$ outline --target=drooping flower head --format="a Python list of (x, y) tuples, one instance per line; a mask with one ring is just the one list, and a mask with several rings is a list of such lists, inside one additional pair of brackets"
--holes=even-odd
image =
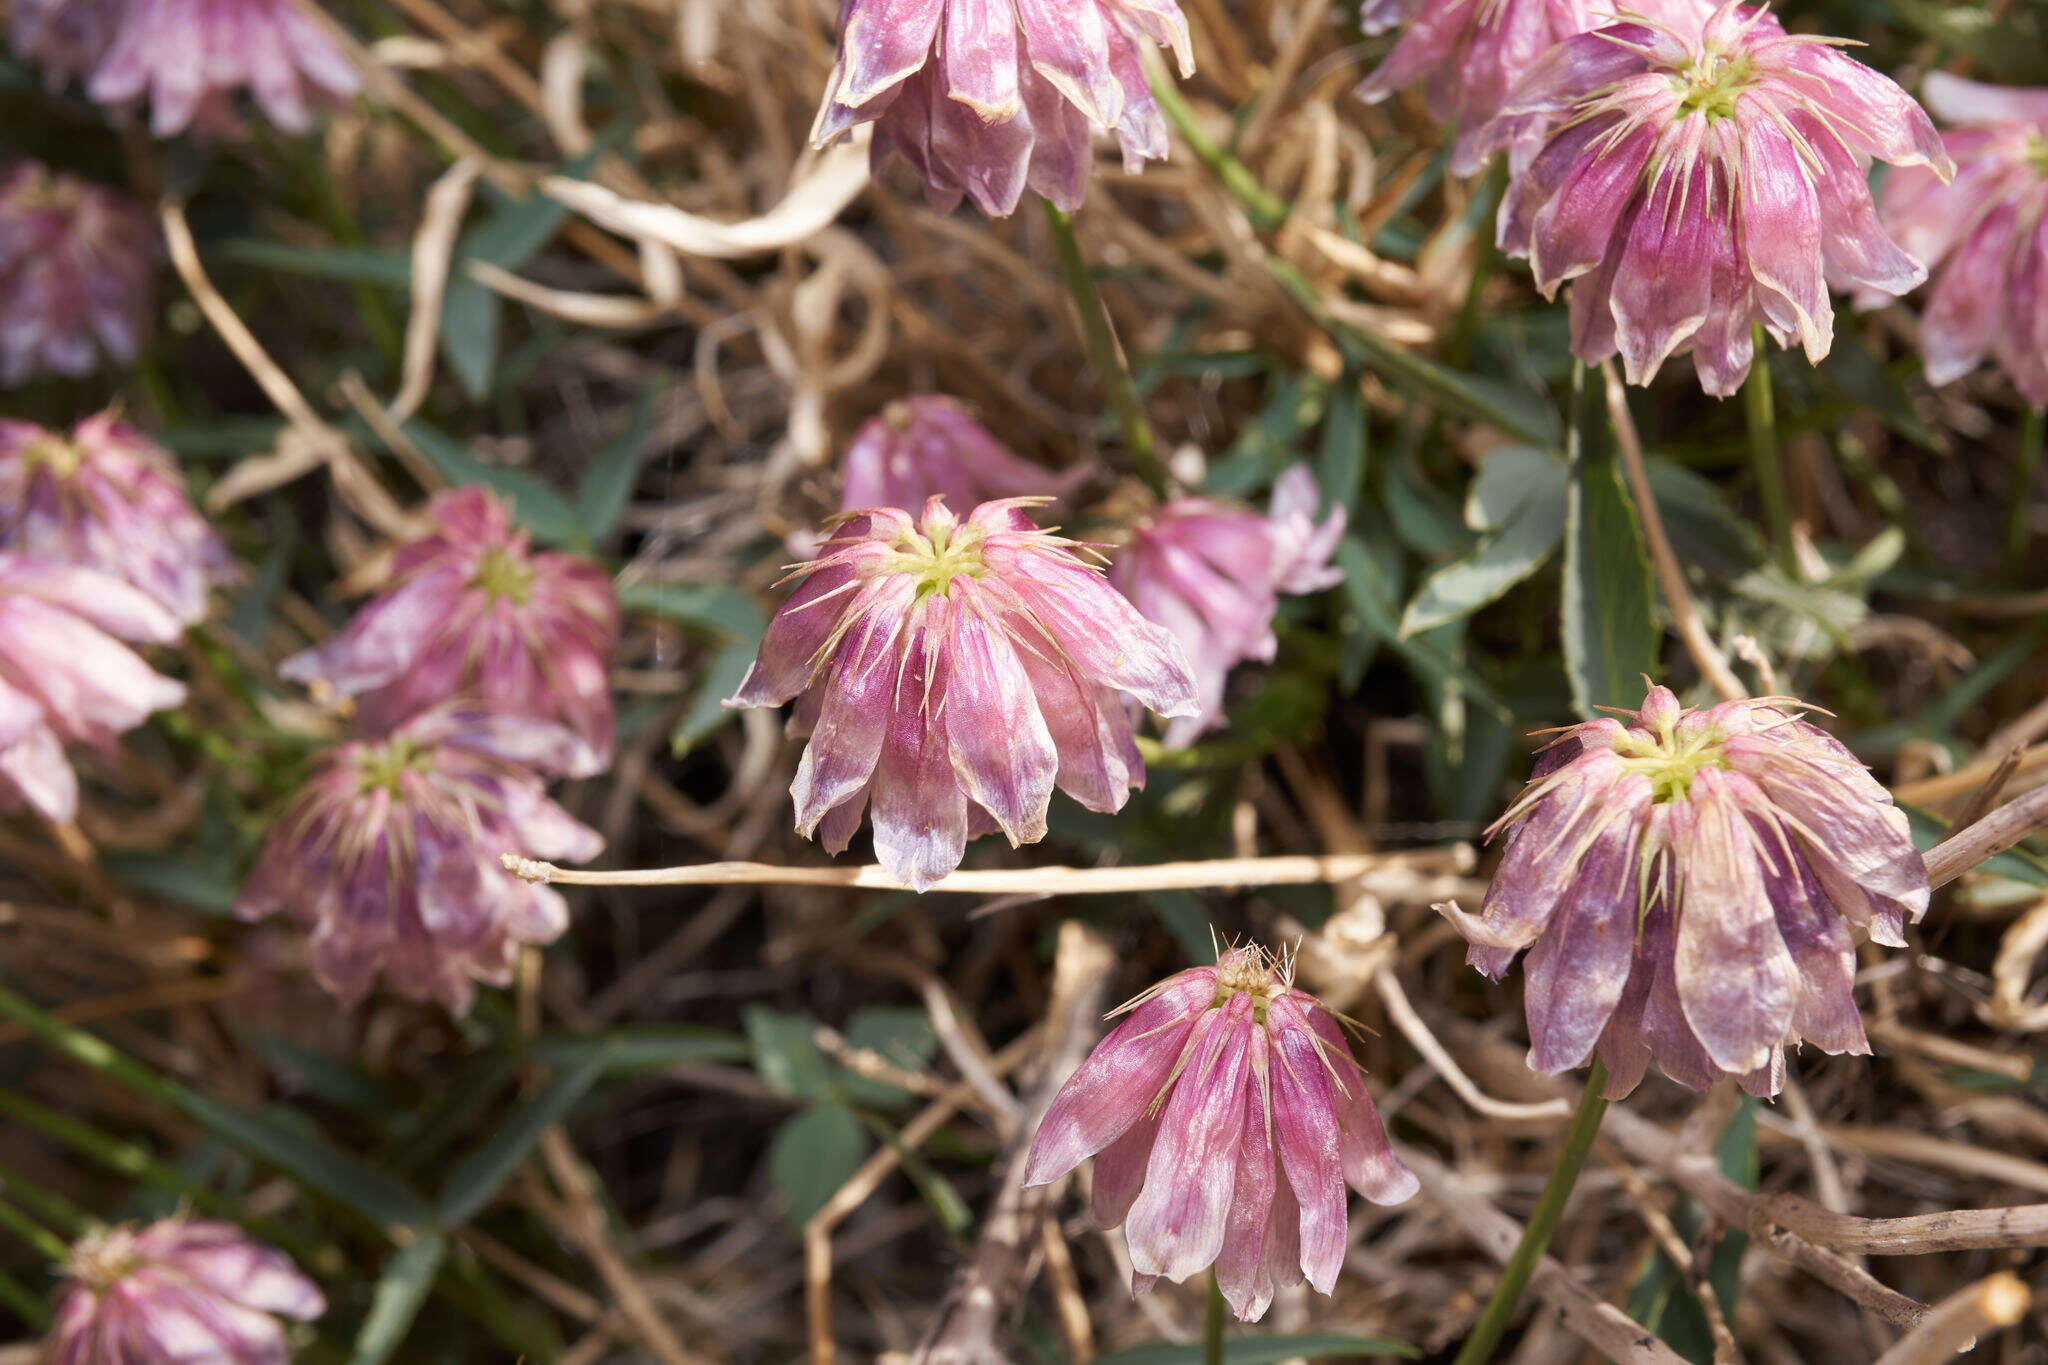
[(877, 170), (898, 154), (924, 179), (933, 208), (949, 212), (965, 195), (992, 217), (1012, 213), (1027, 186), (1065, 210), (1079, 207), (1093, 163), (1092, 140), (1097, 129), (1116, 135), (1128, 171), (1168, 154), (1166, 128), (1152, 96), (1136, 42), (1147, 39), (1175, 50), (1183, 76), (1193, 73), (1189, 34), (1175, 0), (841, 0), (841, 48), (812, 134), (815, 145), (827, 146), (861, 123), (876, 124), (870, 155)]
[(1225, 682), (1231, 669), (1244, 660), (1272, 661), (1278, 646), (1273, 627), (1279, 595), (1319, 592), (1342, 581), (1342, 571), (1328, 564), (1346, 525), (1343, 507), (1334, 507), (1319, 526), (1314, 520), (1320, 494), (1307, 466), (1295, 465), (1274, 484), (1268, 515), (1204, 496), (1174, 498), (1138, 524), (1112, 567), (1111, 580), (1146, 618), (1173, 631), (1193, 667), (1200, 711), (1167, 725), (1164, 742), (1178, 748), (1222, 723)]
[(291, 1355), (282, 1318), (310, 1322), (326, 1311), (323, 1294), (284, 1254), (250, 1237), (233, 1223), (174, 1216), (142, 1227), (116, 1226), (82, 1236), (65, 1264), (66, 1285), (58, 1306), (45, 1358), (49, 1365), (137, 1365), (141, 1362), (206, 1362), (210, 1365), (285, 1365)]
[(568, 926), (566, 901), (553, 888), (524, 881), (504, 868), (504, 855), (584, 862), (601, 852), (603, 839), (547, 797), (543, 774), (589, 770), (588, 745), (564, 727), (505, 713), (442, 707), (415, 719), (380, 739), (346, 743), (330, 750), (276, 823), (235, 905), (237, 917), (252, 921), (286, 910), (309, 935), (312, 970), (321, 985), (347, 1006), (362, 1000), (380, 971), (388, 988), (408, 997), (436, 1000), (458, 1015), (469, 1008), (476, 982), (508, 985), (520, 946), (553, 942)]
[(962, 521), (934, 496), (918, 518), (895, 508), (871, 508), (839, 519), (816, 559), (799, 567), (803, 581), (771, 622), (756, 661), (729, 706), (774, 706), (798, 698), (794, 726), (811, 736), (792, 787), (798, 831), (842, 852), (870, 803), (878, 861), (900, 882), (922, 890), (959, 865), (968, 839), (1001, 830), (1014, 846), (1042, 839), (1055, 784), (1090, 810), (1113, 813), (1145, 775), (1120, 693), (1166, 716), (1191, 713), (1195, 689), (1180, 647), (1166, 630), (1145, 621), (1066, 540), (1034, 526), (1021, 499), (984, 503)]
[(954, 400), (936, 395), (918, 395), (890, 404), (862, 427), (845, 453), (841, 510), (922, 506), (927, 497), (941, 496), (953, 505), (969, 507), (1000, 498), (1058, 496), (1086, 477), (1086, 469), (1055, 472), (1018, 456)]
[(53, 92), (94, 69), (112, 44), (129, 0), (13, 0), (9, 36), (14, 52), (41, 65), (48, 86)]
[(1729, 1), (1700, 23), (1625, 21), (1562, 41), (1524, 78), (1480, 140), (1490, 149), (1534, 137), (1542, 146), (1512, 182), (1501, 211), (1500, 246), (1528, 260), (1546, 297), (1571, 279), (1572, 350), (1590, 365), (1620, 353), (1630, 382), (1647, 384), (1668, 357), (1690, 352), (1704, 390), (1721, 397), (1737, 391), (1753, 360), (1752, 323), (1818, 362), (1832, 346), (1830, 280), (1898, 295), (1920, 283), (1926, 271), (1889, 238), (1877, 219), (1866, 177), (1871, 159), (1953, 170), (1926, 113), (1897, 84), (1842, 53), (1836, 40), (1786, 33), (1769, 13)]
[(367, 733), (378, 734), (439, 703), (466, 696), (507, 714), (560, 721), (584, 739), (586, 768), (568, 775), (587, 776), (609, 765), (615, 720), (608, 673), (618, 637), (618, 605), (614, 582), (598, 566), (570, 554), (533, 552), (505, 505), (483, 487), (464, 486), (438, 494), (426, 509), (435, 531), (398, 551), (390, 584), (325, 645), (289, 658), (279, 668), (284, 677), (357, 698), (359, 720)]
[(91, 74), (87, 93), (102, 104), (123, 104), (149, 97), (151, 130), (158, 138), (176, 135), (196, 122), (211, 130), (231, 129), (237, 124), (232, 105), (237, 92), (249, 90), (274, 125), (292, 134), (311, 128), (313, 104), (345, 102), (357, 92), (361, 77), (328, 35), (291, 0), (128, 0), (110, 48)]
[(170, 455), (109, 411), (81, 420), (67, 437), (26, 422), (0, 421), (0, 549), (99, 569), (149, 594), (188, 626), (205, 617), (210, 586), (232, 580), (236, 568), (225, 547), (192, 504)]
[(1213, 1264), (1222, 1293), (1241, 1321), (1263, 1317), (1276, 1289), (1304, 1281), (1326, 1294), (1333, 1288), (1347, 1246), (1346, 1183), (1379, 1205), (1402, 1203), (1418, 1189), (1415, 1177), (1391, 1151), (1382, 1123), (1337, 1019), (1314, 997), (1293, 987), (1290, 965), (1253, 946), (1224, 950), (1214, 965), (1180, 972), (1122, 1007), (1129, 1014), (1064, 1085), (1042, 1119), (1027, 1160), (1025, 1185), (1048, 1184), (1093, 1156), (1092, 1216), (1099, 1227), (1124, 1226), (1134, 1272), (1133, 1292), (1145, 1292), (1161, 1275), (1177, 1283)]
[(111, 752), (120, 736), (155, 712), (182, 703), (184, 686), (157, 673), (125, 641), (166, 643), (178, 638), (182, 623), (154, 599), (108, 574), (69, 564), (0, 551), (0, 812), (25, 804), (52, 822), (67, 823), (77, 815), (78, 783), (63, 746), (74, 742)]
[[(1923, 85), (1928, 107), (1951, 126), (1942, 142), (1959, 169), (1950, 184), (1918, 166), (1888, 176), (1879, 196), (1879, 214), (1906, 252), (1940, 270), (1921, 319), (1919, 337), (1929, 381), (1940, 386), (1960, 378), (1988, 357), (1998, 362), (2033, 407), (2048, 407), (2048, 89), (2000, 88), (1936, 72)], [(1882, 295), (1864, 295), (1859, 303), (1882, 303)]]
[(0, 386), (14, 386), (42, 374), (78, 378), (94, 372), (104, 358), (123, 365), (133, 361), (150, 314), (152, 230), (144, 214), (114, 193), (33, 161), (22, 161), (0, 175)]
[(1903, 945), (1903, 924), (1924, 914), (1930, 893), (1925, 867), (1889, 794), (1839, 742), (1797, 714), (1800, 704), (1781, 698), (1731, 701), (1703, 710), (1683, 710), (1670, 690), (1653, 686), (1640, 711), (1571, 727), (1545, 751), (1528, 788), (1494, 828), (1510, 834), (1479, 917), (1445, 907), (1471, 944), (1467, 961), (1497, 980), (1524, 947), (1531, 1067), (1552, 1074), (1586, 1063), (1596, 1048), (1608, 1069), (1610, 1098), (1633, 1090), (1652, 1057), (1667, 1075), (1695, 1089), (1728, 1072), (1754, 1095), (1775, 1095), (1784, 1082), (1784, 1045), (1805, 1040), (1832, 1054), (1870, 1050), (1851, 990), (1856, 966), (1851, 925), (1879, 944)]

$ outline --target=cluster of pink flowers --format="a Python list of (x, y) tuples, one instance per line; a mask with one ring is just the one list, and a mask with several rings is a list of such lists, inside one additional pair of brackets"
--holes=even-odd
[(291, 0), (15, 0), (10, 38), (17, 53), (41, 63), (53, 88), (82, 76), (91, 99), (117, 107), (149, 98), (151, 131), (162, 138), (195, 127), (217, 132), (235, 129), (234, 97), (247, 90), (277, 127), (296, 134), (310, 128), (314, 103), (347, 101), (360, 87), (360, 77), (330, 37)]
[(134, 361), (150, 316), (153, 230), (143, 212), (112, 192), (33, 161), (22, 161), (0, 172), (0, 387), (11, 387), (43, 374), (75, 378), (92, 373), (105, 358), (121, 365)]
[(310, 1322), (326, 1312), (324, 1295), (283, 1254), (224, 1222), (174, 1216), (142, 1227), (118, 1226), (86, 1235), (75, 1244), (64, 1267), (66, 1281), (44, 1359), (51, 1365), (140, 1365), (144, 1362), (205, 1362), (209, 1365), (286, 1365), (291, 1353), (283, 1320)]
[(71, 743), (105, 752), (152, 713), (182, 703), (183, 686), (153, 670), (135, 647), (170, 643), (205, 615), (208, 588), (232, 575), (232, 561), (191, 504), (169, 455), (109, 413), (81, 421), (68, 436), (23, 422), (0, 422), (0, 811), (26, 806), (49, 820), (66, 824), (76, 816), (79, 784), (65, 749)]
[(871, 158), (877, 167), (899, 155), (922, 177), (934, 208), (948, 212), (967, 196), (991, 217), (1011, 214), (1027, 187), (1064, 209), (1079, 207), (1094, 163), (1093, 138), (1097, 129), (1115, 136), (1129, 170), (1167, 154), (1166, 128), (1154, 101), (1136, 43), (1149, 40), (1174, 50), (1184, 75), (1192, 72), (1190, 37), (1175, 0), (842, 0), (839, 55), (813, 129), (814, 143), (827, 146), (861, 124), (874, 124)]
[(567, 906), (557, 892), (521, 881), (503, 869), (506, 854), (586, 861), (601, 852), (602, 839), (545, 796), (548, 777), (593, 775), (610, 764), (614, 718), (608, 678), (618, 635), (618, 601), (609, 575), (577, 556), (534, 552), (506, 506), (483, 487), (465, 486), (436, 495), (426, 510), (433, 531), (399, 550), (389, 584), (325, 645), (285, 660), (280, 672), (353, 711), (358, 738), (330, 750), (277, 824), (235, 907), (248, 920), (287, 910), (310, 934), (314, 972), (324, 987), (348, 1004), (363, 998), (379, 971), (393, 990), (465, 1012), (477, 981), (504, 984), (520, 945), (550, 943), (567, 928)]

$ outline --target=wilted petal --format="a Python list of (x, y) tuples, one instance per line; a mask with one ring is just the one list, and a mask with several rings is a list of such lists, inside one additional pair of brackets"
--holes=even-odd
[(1222, 1248), (1246, 1114), (1251, 999), (1240, 994), (1226, 1008), (1210, 1010), (1194, 1028), (1187, 1065), (1163, 1111), (1144, 1186), (1124, 1223), (1134, 1270), (1180, 1282), (1213, 1263)]

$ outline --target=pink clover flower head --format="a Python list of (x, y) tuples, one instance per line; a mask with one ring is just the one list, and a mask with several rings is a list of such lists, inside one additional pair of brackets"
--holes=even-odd
[(1115, 134), (1128, 172), (1168, 154), (1167, 130), (1152, 95), (1136, 42), (1148, 40), (1173, 49), (1184, 77), (1193, 71), (1188, 28), (1175, 0), (841, 0), (841, 50), (812, 133), (815, 145), (827, 146), (861, 123), (876, 125), (870, 155), (877, 170), (898, 154), (926, 181), (928, 201), (944, 213), (968, 196), (991, 217), (1010, 214), (1027, 186), (1066, 211), (1079, 207), (1092, 166), (1095, 130)]
[(1199, 712), (1169, 723), (1163, 740), (1170, 747), (1183, 747), (1224, 722), (1225, 681), (1232, 668), (1244, 661), (1271, 662), (1278, 648), (1273, 626), (1280, 594), (1317, 593), (1342, 581), (1342, 571), (1329, 564), (1347, 522), (1342, 506), (1334, 507), (1320, 524), (1314, 520), (1320, 498), (1314, 478), (1305, 465), (1293, 466), (1275, 482), (1267, 515), (1205, 496), (1173, 498), (1138, 525), (1112, 567), (1111, 581), (1147, 619), (1167, 627), (1180, 642), (1194, 670)]
[(1122, 696), (1169, 716), (1193, 712), (1194, 684), (1180, 646), (1167, 631), (1148, 622), (1067, 541), (1033, 524), (1023, 498), (984, 503), (963, 520), (933, 496), (918, 518), (896, 508), (876, 508), (844, 515), (766, 631), (758, 657), (728, 706), (773, 706), (797, 700), (793, 729), (810, 737), (791, 789), (798, 831), (841, 853), (871, 803), (877, 859), (895, 880), (922, 891), (958, 866), (969, 839), (1000, 830), (1014, 846), (1042, 839), (1055, 785), (1092, 811), (1115, 812), (1145, 776)]
[(1652, 1058), (1669, 1077), (1697, 1090), (1725, 1072), (1756, 1096), (1776, 1095), (1785, 1078), (1784, 1045), (1806, 1041), (1831, 1054), (1870, 1051), (1851, 989), (1857, 964), (1851, 926), (1877, 943), (1900, 947), (1905, 923), (1924, 914), (1930, 896), (1926, 868), (1890, 795), (1838, 741), (1797, 714), (1799, 704), (1783, 698), (1748, 699), (1687, 711), (1666, 688), (1652, 687), (1640, 711), (1571, 727), (1542, 754), (1530, 785), (1494, 828), (1509, 835), (1479, 917), (1445, 907), (1470, 944), (1467, 961), (1497, 980), (1524, 947), (1530, 1067), (1552, 1075), (1586, 1063), (1598, 1047), (1611, 1099), (1632, 1091)]
[(550, 943), (568, 927), (567, 903), (554, 888), (522, 880), (504, 867), (505, 855), (581, 863), (602, 852), (603, 839), (547, 797), (544, 775), (589, 770), (588, 744), (565, 727), (492, 710), (446, 707), (422, 715), (380, 739), (345, 743), (330, 750), (276, 823), (235, 905), (237, 917), (254, 921), (285, 909), (309, 935), (312, 969), (321, 986), (348, 1007), (362, 1000), (381, 971), (387, 987), (406, 997), (437, 1000), (456, 1015), (470, 1008), (476, 982), (507, 985), (521, 945)]
[(149, 594), (187, 626), (205, 617), (211, 585), (232, 581), (237, 570), (225, 547), (192, 503), (170, 455), (109, 411), (81, 420), (67, 437), (30, 423), (0, 420), (0, 549), (101, 570)]
[[(1959, 169), (1949, 184), (1920, 166), (1894, 172), (1884, 181), (1879, 198), (1879, 214), (1905, 251), (1939, 271), (1921, 318), (1918, 336), (1929, 382), (1940, 386), (1961, 378), (1987, 358), (1995, 360), (2034, 408), (2048, 408), (2048, 89), (2001, 88), (1938, 72), (1928, 76), (1923, 89), (1928, 107), (1951, 126), (1942, 142)], [(1883, 295), (1866, 292), (1859, 303), (1881, 303)]]
[(152, 227), (140, 210), (112, 192), (33, 161), (22, 161), (0, 176), (0, 386), (15, 386), (41, 374), (77, 378), (91, 374), (106, 359), (122, 365), (133, 361), (150, 315)]
[(123, 104), (149, 97), (151, 133), (161, 138), (176, 135), (196, 123), (213, 130), (237, 126), (231, 103), (238, 90), (248, 89), (273, 124), (289, 134), (310, 130), (315, 103), (342, 103), (353, 97), (362, 83), (354, 67), (325, 31), (290, 0), (130, 0), (111, 47), (88, 80), (88, 95), (102, 104)]
[(1055, 472), (1018, 456), (953, 399), (935, 395), (918, 395), (890, 404), (862, 427), (845, 453), (841, 510), (920, 506), (933, 495), (960, 507), (1010, 497), (1063, 496), (1087, 476), (1085, 468)]
[(291, 1355), (282, 1319), (311, 1322), (327, 1310), (321, 1291), (284, 1254), (256, 1240), (231, 1223), (178, 1216), (139, 1227), (117, 1226), (87, 1234), (74, 1244), (64, 1268), (66, 1282), (49, 1339), (47, 1365), (128, 1365), (141, 1361), (203, 1361), (221, 1365), (285, 1365)]
[(109, 753), (123, 733), (142, 723), (151, 713), (182, 704), (185, 687), (155, 672), (126, 642), (169, 643), (181, 634), (181, 622), (152, 596), (95, 569), (0, 551), (0, 811), (26, 805), (53, 823), (68, 823), (77, 815), (78, 783), (63, 746), (78, 742)]
[(112, 44), (129, 0), (14, 0), (9, 31), (10, 43), (17, 54), (42, 66), (47, 86), (53, 92), (93, 70)]
[(1835, 39), (1787, 34), (1767, 11), (1728, 1), (1701, 22), (1686, 23), (1628, 19), (1561, 41), (1529, 72), (1481, 137), (1487, 148), (1533, 139), (1541, 145), (1517, 170), (1501, 209), (1501, 249), (1527, 259), (1546, 298), (1571, 279), (1572, 350), (1590, 365), (1620, 353), (1629, 381), (1646, 385), (1669, 357), (1690, 353), (1705, 392), (1724, 397), (1737, 391), (1753, 361), (1752, 323), (1817, 363), (1832, 346), (1830, 281), (1900, 295), (1924, 280), (1925, 268), (1891, 240), (1878, 220), (1866, 178), (1872, 158), (1951, 174), (1953, 167), (1925, 111), (1897, 84), (1844, 54)]
[(1133, 1293), (1143, 1293), (1161, 1276), (1179, 1282), (1213, 1264), (1222, 1294), (1242, 1322), (1263, 1317), (1276, 1289), (1305, 1281), (1326, 1295), (1334, 1286), (1347, 1246), (1346, 1183), (1377, 1204), (1399, 1204), (1416, 1193), (1417, 1180), (1394, 1153), (1337, 1018), (1314, 997), (1292, 986), (1290, 964), (1252, 946), (1225, 950), (1214, 965), (1176, 973), (1121, 1008), (1128, 1014), (1063, 1086), (1039, 1125), (1027, 1161), (1024, 1185), (1047, 1184), (1094, 1157), (1091, 1214), (1100, 1228), (1123, 1224), (1134, 1271)]
[(358, 717), (366, 733), (380, 733), (441, 702), (467, 697), (504, 713), (560, 722), (584, 740), (583, 767), (566, 775), (586, 777), (609, 766), (615, 722), (609, 674), (620, 628), (616, 586), (601, 568), (574, 555), (531, 551), (527, 532), (516, 527), (504, 502), (473, 484), (438, 493), (426, 509), (435, 530), (398, 551), (390, 584), (325, 645), (286, 659), (279, 670), (285, 678), (358, 699)]

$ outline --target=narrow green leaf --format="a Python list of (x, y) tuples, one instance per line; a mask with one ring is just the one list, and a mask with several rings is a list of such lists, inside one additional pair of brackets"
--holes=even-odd
[(768, 1156), (771, 1176), (791, 1222), (800, 1228), (853, 1173), (870, 1150), (871, 1142), (858, 1117), (842, 1103), (828, 1102), (813, 1105), (782, 1125), (772, 1139)]
[[(1268, 1365), (1295, 1357), (1322, 1358), (1391, 1357), (1406, 1359), (1420, 1358), (1424, 1353), (1413, 1345), (1388, 1338), (1326, 1333), (1225, 1338), (1225, 1358), (1229, 1365)], [(1182, 1344), (1158, 1342), (1097, 1355), (1097, 1365), (1198, 1365), (1204, 1357), (1201, 1343)]]
[(637, 582), (620, 587), (620, 602), (625, 611), (644, 613), (717, 632), (735, 640), (758, 641), (765, 632), (768, 619), (744, 591), (730, 584), (672, 584)]
[[(851, 1046), (873, 1052), (900, 1069), (914, 1073), (925, 1069), (935, 1054), (939, 1043), (928, 1013), (924, 1009), (893, 1006), (864, 1006), (854, 1012), (842, 1034)], [(901, 1089), (848, 1072), (840, 1077), (840, 1089), (850, 1100), (863, 1105), (887, 1106), (904, 1102), (911, 1097)]]
[(606, 1076), (622, 1076), (661, 1071), (684, 1066), (745, 1061), (752, 1055), (748, 1040), (727, 1030), (695, 1025), (649, 1025), (620, 1028), (595, 1036), (557, 1034), (540, 1036), (531, 1047), (533, 1057), (552, 1067), (577, 1067), (594, 1058)]
[(477, 458), (460, 442), (415, 418), (405, 423), (403, 430), (436, 469), (453, 484), (482, 484), (506, 499), (519, 523), (529, 529), (538, 540), (557, 545), (575, 545), (582, 541), (584, 523), (576, 508), (550, 484), (527, 471), (491, 464)]
[(1466, 666), (1423, 637), (1402, 637), (1395, 620), (1392, 594), (1379, 565), (1354, 532), (1345, 536), (1337, 551), (1336, 562), (1345, 574), (1346, 598), (1359, 614), (1363, 628), (1400, 654), (1411, 669), (1428, 679), (1462, 688), (1472, 700), (1504, 718), (1509, 714), (1492, 689)]
[(688, 709), (671, 736), (673, 751), (680, 756), (736, 716), (736, 712), (723, 707), (724, 700), (737, 690), (753, 661), (758, 649), (758, 638), (736, 641), (715, 655), (705, 670)]
[(268, 239), (233, 239), (208, 248), (209, 257), (280, 272), (351, 283), (368, 283), (410, 292), (412, 263), (407, 252), (371, 249), (303, 247)]
[(600, 1050), (586, 1057), (581, 1064), (550, 1082), (534, 1097), (494, 1128), (490, 1141), (466, 1154), (450, 1173), (436, 1207), (444, 1224), (456, 1227), (468, 1221), (488, 1205), (502, 1185), (526, 1158), (546, 1128), (560, 1121), (605, 1072), (605, 1059)]
[(1567, 442), (1573, 477), (1567, 502), (1562, 613), (1563, 652), (1574, 704), (1581, 715), (1590, 719), (1601, 706), (1632, 706), (1642, 700), (1644, 676), (1657, 677), (1660, 633), (1655, 617), (1651, 566), (1611, 445), (1597, 381), (1580, 364), (1574, 370), (1573, 420)]
[(449, 1249), (446, 1236), (437, 1232), (423, 1235), (394, 1253), (377, 1282), (371, 1306), (357, 1336), (349, 1365), (383, 1365), (403, 1343), (432, 1286)]
[(1348, 512), (1355, 510), (1361, 493), (1369, 454), (1367, 417), (1355, 373), (1347, 372), (1331, 395), (1328, 414), (1325, 418), (1317, 474), (1324, 505), (1342, 505)]
[(816, 1024), (809, 1018), (761, 1005), (750, 1005), (743, 1011), (743, 1023), (752, 1049), (754, 1070), (770, 1088), (783, 1095), (808, 1099), (825, 1099), (834, 1096), (832, 1068), (813, 1040)]
[(655, 389), (651, 384), (643, 390), (621, 433), (597, 456), (585, 476), (577, 496), (585, 543), (596, 546), (612, 533), (629, 502), (641, 469), (645, 446), (653, 418)]
[(1563, 536), (1566, 516), (1567, 488), (1562, 479), (1516, 509), (1504, 525), (1470, 556), (1435, 571), (1423, 583), (1403, 615), (1399, 632), (1406, 637), (1461, 619), (1495, 601), (1546, 564)]

